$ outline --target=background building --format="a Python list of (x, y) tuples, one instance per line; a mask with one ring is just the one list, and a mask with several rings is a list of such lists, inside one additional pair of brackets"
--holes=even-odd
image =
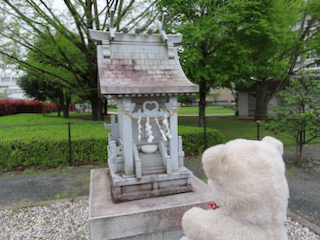
[(18, 79), (19, 81), (19, 76), (15, 75), (0, 75), (0, 94), (4, 94), (5, 92), (7, 93), (9, 98), (14, 100), (17, 99), (27, 99), (27, 97), (25, 97), (25, 91), (20, 88), (17, 84)]
[(227, 105), (234, 104), (236, 103), (234, 94), (230, 89), (226, 88), (219, 88), (215, 89), (211, 89), (209, 93), (210, 94), (207, 94), (206, 100), (208, 103), (208, 105)]

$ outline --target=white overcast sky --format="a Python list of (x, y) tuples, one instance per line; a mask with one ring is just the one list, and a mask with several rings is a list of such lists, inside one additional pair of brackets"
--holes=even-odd
[(53, 9), (56, 9), (61, 11), (62, 10), (66, 10), (66, 8), (65, 4), (63, 0), (54, 0), (52, 6)]

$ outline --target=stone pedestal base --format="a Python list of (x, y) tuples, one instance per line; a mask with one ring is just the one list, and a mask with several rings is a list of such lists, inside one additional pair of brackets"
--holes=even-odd
[(184, 213), (189, 209), (193, 207), (209, 208), (207, 203), (214, 200), (208, 186), (196, 177), (192, 177), (192, 182), (193, 192), (183, 193), (159, 197), (149, 198), (119, 203), (113, 203), (108, 175), (108, 169), (96, 169), (91, 170), (90, 187), (89, 219), (90, 229), (90, 236), (92, 240), (101, 239), (130, 239), (142, 240), (146, 239), (161, 240), (179, 238), (182, 234), (181, 229), (181, 219)]
[(115, 174), (110, 171), (108, 173), (111, 186), (113, 201), (118, 203), (121, 202), (134, 200), (147, 198), (152, 197), (164, 196), (173, 194), (189, 192), (192, 191), (192, 187), (191, 183), (193, 175), (191, 171), (184, 167), (180, 167), (179, 170), (170, 174), (152, 174), (143, 176), (138, 179), (136, 177), (126, 178), (119, 174)]

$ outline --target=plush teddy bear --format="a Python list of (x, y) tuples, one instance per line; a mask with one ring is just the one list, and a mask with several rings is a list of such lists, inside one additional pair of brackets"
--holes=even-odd
[(233, 140), (226, 143), (214, 146), (208, 149), (203, 153), (202, 162), (205, 173), (208, 178), (208, 184), (213, 193), (215, 203), (212, 203), (213, 209), (205, 210), (195, 207), (186, 212), (182, 219), (182, 225), (185, 236), (180, 240), (287, 240), (287, 233), (285, 224), (289, 192), (288, 186), (285, 174), (285, 166), (282, 158), (283, 150), (283, 143), (272, 137), (268, 136), (259, 141), (240, 139)]

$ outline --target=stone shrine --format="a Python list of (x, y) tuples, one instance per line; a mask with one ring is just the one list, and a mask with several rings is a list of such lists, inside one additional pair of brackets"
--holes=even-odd
[(178, 118), (177, 113), (179, 106), (177, 99), (177, 95), (188, 94), (198, 92), (198, 87), (188, 80), (182, 70), (174, 44), (181, 42), (182, 34), (168, 35), (164, 32), (165, 25), (165, 14), (159, 26), (159, 34), (152, 34), (154, 30), (149, 30), (145, 33), (140, 33), (140, 29), (136, 29), (135, 33), (128, 33), (126, 29), (121, 33), (114, 30), (111, 16), (108, 32), (90, 30), (91, 39), (102, 42), (97, 48), (99, 81), (102, 95), (117, 98), (118, 120), (112, 115), (111, 124), (105, 124), (105, 128), (111, 128), (111, 133), (108, 137), (108, 161), (109, 169), (92, 169), (90, 176), (90, 190), (89, 211), (90, 239), (129, 240), (156, 240), (179, 239), (183, 236), (181, 225), (181, 218), (188, 209), (195, 207), (208, 208), (207, 203), (213, 199), (206, 184), (194, 176), (191, 171), (184, 167), (184, 153), (182, 147), (182, 139), (178, 135)]
[(185, 168), (183, 163), (184, 153), (182, 147), (182, 140), (178, 133), (178, 120), (177, 111), (179, 107), (177, 100), (177, 95), (189, 94), (198, 92), (198, 86), (191, 83), (186, 77), (181, 67), (177, 51), (174, 45), (181, 42), (182, 34), (166, 35), (165, 30), (165, 13), (159, 27), (159, 34), (145, 33), (140, 33), (139, 28), (135, 33), (115, 32), (112, 26), (113, 18), (110, 19), (110, 27), (108, 32), (90, 30), (90, 39), (103, 42), (97, 47), (98, 63), (98, 70), (101, 93), (105, 96), (110, 95), (117, 99), (118, 123), (112, 115), (111, 124), (105, 124), (105, 128), (111, 128), (112, 132), (108, 137), (108, 163), (112, 194), (114, 202), (119, 202), (191, 191), (192, 172)]

